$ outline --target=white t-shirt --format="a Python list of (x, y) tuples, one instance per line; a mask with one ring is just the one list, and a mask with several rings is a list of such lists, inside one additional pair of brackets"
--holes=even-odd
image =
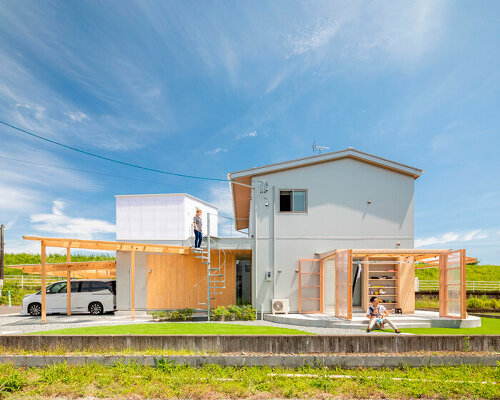
[(378, 315), (376, 315), (381, 317), (386, 311), (387, 311), (385, 307), (381, 304), (377, 304), (379, 305), (377, 307), (369, 306), (368, 310), (367, 311), (367, 315), (371, 315), (371, 309), (378, 309)]

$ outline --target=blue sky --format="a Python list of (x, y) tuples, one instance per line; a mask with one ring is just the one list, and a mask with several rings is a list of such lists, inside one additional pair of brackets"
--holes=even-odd
[[(169, 171), (223, 178), (230, 171), (311, 155), (313, 141), (335, 150), (352, 147), (426, 170), (416, 182), (415, 244), (425, 247), (464, 248), (485, 263), (500, 263), (500, 181), (499, 177), (500, 67), (500, 2), (428, 1), (409, 2), (367, 1), (277, 1), (255, 2), (213, 1), (168, 2), (76, 1), (42, 2), (0, 0), (0, 119), (52, 139), (112, 158)], [(94, 159), (38, 141), (0, 125), (0, 219), (7, 227), (7, 251), (38, 250), (20, 239), (22, 234), (114, 239), (114, 194), (186, 192), (220, 205), (222, 213), (232, 215), (227, 183), (203, 182), (154, 174)], [(40, 164), (29, 164), (4, 158), (14, 158)], [(83, 173), (74, 169), (87, 170), (107, 175)]]

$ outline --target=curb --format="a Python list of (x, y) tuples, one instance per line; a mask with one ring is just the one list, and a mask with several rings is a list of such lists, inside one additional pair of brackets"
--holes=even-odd
[(354, 368), (362, 367), (371, 368), (396, 368), (406, 366), (414, 367), (437, 366), (476, 365), (495, 367), (500, 360), (500, 355), (329, 355), (321, 356), (299, 355), (172, 355), (168, 357), (147, 355), (39, 355), (0, 355), (0, 363), (10, 363), (20, 367), (42, 367), (65, 362), (69, 365), (83, 365), (95, 363), (101, 365), (112, 366), (118, 363), (128, 364), (133, 363), (145, 366), (154, 366), (161, 359), (181, 365), (188, 365), (192, 367), (198, 367), (209, 364), (215, 364), (225, 367), (240, 366), (262, 366), (292, 368), (296, 368), (304, 366)]

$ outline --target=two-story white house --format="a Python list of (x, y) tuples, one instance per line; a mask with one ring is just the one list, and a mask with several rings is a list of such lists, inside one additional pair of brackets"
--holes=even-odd
[[(298, 260), (313, 258), (319, 253), (334, 249), (412, 249), (414, 245), (414, 181), (422, 174), (422, 170), (350, 148), (344, 150), (228, 173), (234, 205), (235, 229), (246, 230), (253, 243), (252, 262), (252, 304), (269, 313), (273, 297), (289, 299), (291, 312), (298, 312)], [(333, 306), (331, 294), (326, 293), (327, 305)], [(353, 302), (360, 303), (360, 293), (354, 293)]]

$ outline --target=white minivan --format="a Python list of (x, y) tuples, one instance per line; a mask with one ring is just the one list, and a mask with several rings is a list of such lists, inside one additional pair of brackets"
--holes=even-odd
[[(94, 315), (101, 314), (114, 311), (116, 304), (116, 280), (94, 280), (71, 280), (71, 308), (72, 312), (89, 312)], [(67, 281), (59, 281), (47, 286), (46, 289), (46, 310), (47, 314), (54, 313), (67, 313)], [(27, 295), (23, 298), (21, 314), (29, 314), (35, 316), (41, 315), (41, 291), (36, 293)]]

